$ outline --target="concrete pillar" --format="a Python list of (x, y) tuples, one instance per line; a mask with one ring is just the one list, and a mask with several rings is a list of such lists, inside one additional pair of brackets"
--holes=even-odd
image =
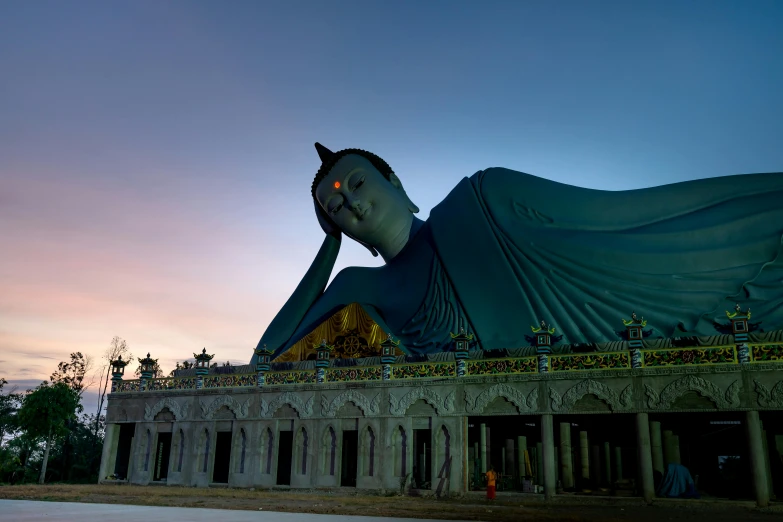
[(622, 447), (614, 447), (615, 459), (615, 475), (614, 480), (617, 481), (623, 480), (623, 476), (622, 453)]
[(536, 485), (544, 485), (543, 470), (543, 446), (541, 442), (537, 442), (535, 449), (535, 456), (536, 468), (535, 472), (536, 476)]
[(114, 474), (117, 455), (117, 449), (120, 431), (120, 425), (111, 423), (105, 425), (104, 444), (102, 450), (102, 458), (99, 473), (99, 480), (105, 480), (106, 477)]
[(580, 431), (579, 434), (580, 449), (581, 477), (585, 482), (589, 481), (590, 475), (590, 469), (589, 465), (590, 461), (589, 454), (589, 444), (588, 433), (585, 431)]
[(679, 442), (679, 435), (672, 435), (671, 439), (672, 449), (672, 453), (673, 463), (677, 464), (681, 464), (681, 458)]
[[(769, 460), (769, 452), (767, 434), (766, 430), (762, 430), (762, 436), (763, 452), (765, 459), (765, 470), (767, 478), (768, 490), (768, 494), (770, 498), (774, 498), (773, 484), (772, 479), (771, 468), (771, 464)], [(763, 423), (761, 423), (761, 427), (763, 428)]]
[(480, 466), (481, 464), (480, 474), (484, 474), (488, 471), (487, 454), (487, 432), (486, 425), (482, 423), (480, 426), (480, 441), (479, 445), (480, 457)]
[(542, 439), (544, 496), (547, 500), (553, 498), (556, 488), (555, 465), (555, 448), (553, 428), (553, 418), (551, 414), (545, 414), (541, 416), (541, 435)]
[(611, 474), (612, 476), (611, 467), (611, 450), (609, 442), (604, 442), (604, 449), (603, 447), (604, 455), (604, 480), (605, 484), (609, 485), (612, 483)]
[(467, 464), (468, 480), (468, 484), (470, 480), (474, 475), (475, 471), (475, 460), (476, 452), (474, 446), (468, 446), (468, 460)]
[(497, 469), (499, 467), (496, 462), (492, 463), (491, 440), (491, 431), (489, 427), (486, 427), (485, 430), (486, 458), (486, 469), (483, 471), (486, 472), (489, 468), (489, 467), (493, 466)]
[(650, 435), (651, 443), (651, 448), (653, 464), (653, 469), (662, 474), (665, 472), (664, 460), (662, 443), (661, 424), (657, 421), (650, 421), (651, 437)]
[(505, 453), (504, 457), (505, 467), (505, 472), (510, 475), (516, 477), (520, 474), (515, 470), (516, 458), (515, 445), (513, 439), (506, 439), (505, 444)]
[(746, 425), (752, 476), (756, 500), (758, 507), (767, 507), (769, 503), (769, 486), (767, 481), (766, 464), (766, 456), (763, 450), (764, 446), (762, 438), (761, 422), (758, 411), (746, 411)]
[(527, 476), (526, 458), (527, 446), (526, 437), (522, 436), (518, 436), (517, 439), (517, 476), (520, 480)]
[(500, 471), (502, 475), (506, 475), (506, 447), (502, 445), (501, 450), (501, 469)]
[(600, 447), (597, 445), (593, 445), (591, 448), (591, 471), (592, 483), (596, 486), (600, 485), (602, 475), (601, 470)]
[(650, 436), (650, 429), (647, 413), (636, 413), (637, 435), (637, 449), (639, 461), (639, 474), (641, 482), (641, 490), (646, 503), (651, 503), (654, 497), (654, 483)]
[(663, 445), (664, 467), (664, 471), (669, 463), (674, 463), (673, 433), (671, 430), (663, 430)]
[(561, 422), (559, 426), (560, 438), (560, 458), (559, 458), (561, 482), (563, 489), (572, 489), (574, 486), (574, 478), (572, 466), (571, 430), (571, 426), (569, 422)]

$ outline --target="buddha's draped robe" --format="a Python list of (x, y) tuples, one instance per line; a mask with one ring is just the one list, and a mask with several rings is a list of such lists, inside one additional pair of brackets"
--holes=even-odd
[(580, 188), (505, 169), (492, 168), (463, 179), (431, 213), (430, 218), (400, 254), (382, 268), (345, 268), (323, 292), (340, 244), (329, 237), (296, 292), (268, 328), (260, 342), (280, 354), (343, 306), (357, 301), (386, 332), (392, 332), (409, 354), (444, 350), (461, 324), (474, 333), (483, 350), (526, 346), (531, 326), (544, 319), (564, 335), (563, 343), (602, 342), (616, 339), (624, 318), (636, 311), (659, 336), (714, 335), (713, 321), (726, 322), (725, 312), (737, 303), (750, 309), (763, 330), (783, 329), (783, 174), (758, 174), (710, 178), (645, 189), (613, 192)]

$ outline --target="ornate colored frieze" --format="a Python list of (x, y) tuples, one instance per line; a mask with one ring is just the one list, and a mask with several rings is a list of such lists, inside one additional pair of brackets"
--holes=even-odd
[(135, 392), (139, 391), (140, 380), (125, 380), (121, 381), (117, 384), (116, 393), (127, 392)]
[(630, 368), (630, 357), (628, 352), (610, 352), (606, 353), (579, 354), (557, 355), (549, 355), (549, 371), (553, 372), (564, 371), (600, 370), (607, 369), (625, 369)]
[(531, 357), (500, 359), (495, 359), (473, 360), (467, 362), (467, 371), (468, 375), (516, 374), (535, 373), (538, 371), (537, 364), (537, 357)]
[(325, 370), (325, 382), (344, 382), (363, 381), (382, 380), (382, 368), (379, 366), (365, 366), (361, 367), (332, 368)]
[(257, 377), (255, 373), (250, 374), (215, 375), (208, 375), (203, 378), (203, 388), (223, 388), (246, 387), (257, 386)]
[(196, 379), (193, 377), (187, 377), (185, 378), (158, 378), (147, 381), (146, 391), (179, 390), (190, 389), (196, 389)]
[(751, 362), (783, 362), (783, 344), (764, 344), (760, 345), (750, 345), (751, 358)]
[(392, 378), (395, 379), (434, 378), (445, 377), (456, 377), (456, 368), (454, 363), (449, 362), (447, 363), (430, 363), (416, 364), (396, 365), (392, 366)]
[(642, 351), (644, 367), (676, 366), (691, 365), (732, 364), (737, 364), (737, 356), (735, 346), (725, 346), (705, 348), (690, 348)]
[(312, 384), (316, 383), (316, 373), (313, 369), (309, 371), (299, 371), (277, 372), (269, 372), (265, 373), (265, 385), (271, 386), (274, 385), (297, 384)]

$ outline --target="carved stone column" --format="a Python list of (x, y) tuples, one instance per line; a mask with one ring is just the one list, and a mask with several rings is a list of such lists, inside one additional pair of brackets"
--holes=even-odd
[(580, 431), (579, 434), (580, 450), (581, 478), (583, 482), (582, 485), (589, 484), (590, 474), (590, 467), (589, 444), (588, 433), (585, 431)]
[(762, 436), (761, 423), (758, 411), (746, 411), (746, 425), (752, 476), (755, 495), (758, 507), (767, 507), (769, 503), (769, 487), (766, 469), (766, 458)]
[(517, 478), (520, 484), (523, 478), (527, 476), (526, 464), (526, 459), (525, 455), (527, 451), (527, 440), (525, 436), (518, 436), (517, 439)]
[(663, 475), (665, 471), (662, 442), (661, 423), (657, 421), (650, 421), (651, 435), (651, 447), (653, 463), (653, 469)]
[(639, 461), (639, 473), (641, 481), (641, 489), (643, 497), (646, 503), (651, 503), (654, 497), (654, 483), (650, 436), (650, 427), (647, 413), (636, 413), (637, 441), (637, 449)]
[(559, 426), (560, 436), (560, 459), (561, 481), (563, 489), (572, 489), (574, 486), (574, 479), (572, 461), (571, 426), (569, 422), (561, 422)]
[(556, 489), (555, 451), (553, 427), (553, 418), (551, 414), (544, 414), (541, 418), (541, 435), (542, 439), (544, 495), (547, 500), (554, 497)]

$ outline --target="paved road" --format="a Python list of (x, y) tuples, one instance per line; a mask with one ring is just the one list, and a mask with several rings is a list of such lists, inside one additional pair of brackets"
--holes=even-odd
[(11, 500), (0, 500), (0, 521), (16, 522), (105, 521), (133, 520), (147, 522), (216, 522), (308, 522), (378, 522), (382, 520), (393, 522), (426, 522), (419, 519), (399, 518), (382, 518), (372, 517), (289, 513), (265, 511), (243, 511), (194, 508), (158, 507), (125, 505)]

